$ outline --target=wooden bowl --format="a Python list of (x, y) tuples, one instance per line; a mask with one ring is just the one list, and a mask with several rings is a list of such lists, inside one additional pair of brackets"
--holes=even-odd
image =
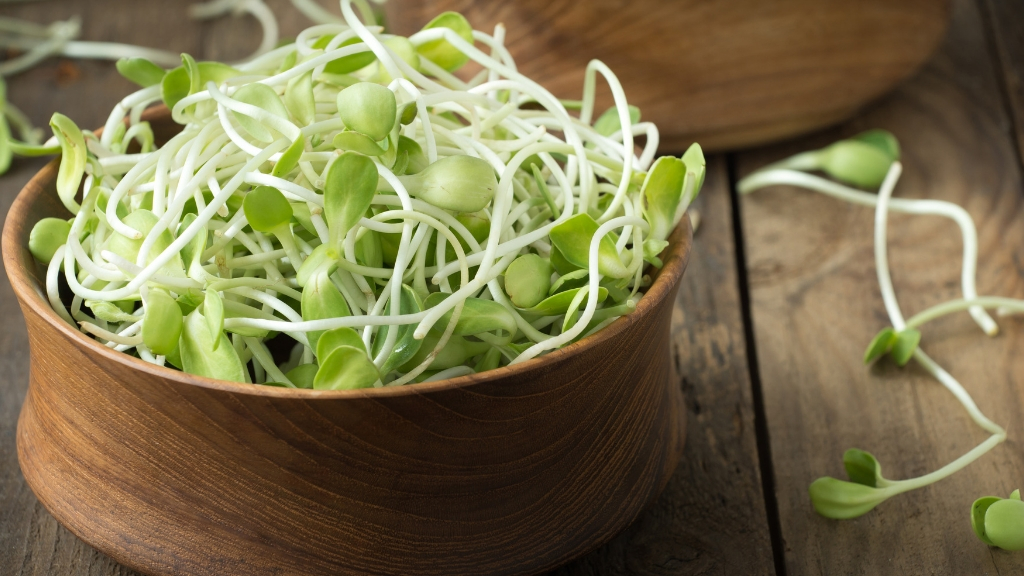
[[(3, 234), (3, 261), (27, 322), (31, 354), (30, 384), (16, 432), (19, 460), (26, 480), (45, 507), (76, 535), (120, 562), (145, 573), (166, 575), (531, 574), (549, 569), (596, 548), (632, 522), (659, 494), (677, 465), (684, 441), (684, 406), (670, 357), (670, 319), (692, 242), (688, 220), (676, 230), (663, 258), (666, 264), (634, 312), (584, 340), (529, 362), (477, 375), (403, 387), (347, 391), (294, 390), (212, 380), (152, 365), (105, 347), (62, 321), (51, 309), (42, 292), (44, 274), (25, 247), (32, 225), (45, 216), (69, 216), (55, 194), (56, 159), (27, 183), (11, 207)], [(156, 130), (166, 135), (173, 124), (158, 116)]]
[[(680, 151), (696, 140), (708, 151), (746, 147), (791, 137), (844, 120), (917, 69), (937, 47), (948, 25), (950, 12), (947, 0), (863, 0), (856, 2), (822, 2), (815, 0), (732, 0), (727, 2), (643, 0), (507, 0), (500, 2), (472, 0), (390, 0), (384, 5), (388, 27), (399, 34), (412, 34), (443, 10), (461, 11), (475, 28), (490, 31), (498, 22), (507, 25), (506, 43), (521, 71), (561, 98), (580, 99), (585, 66), (593, 57), (604, 61), (618, 76), (630, 102), (640, 107), (644, 119), (655, 121), (661, 131), (663, 150)], [(603, 91), (597, 113), (611, 105), (610, 94), (599, 77), (598, 88)]]

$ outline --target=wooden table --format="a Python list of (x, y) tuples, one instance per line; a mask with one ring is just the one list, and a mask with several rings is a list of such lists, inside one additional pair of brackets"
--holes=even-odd
[[(1007, 0), (955, 0), (950, 33), (938, 53), (916, 76), (842, 126), (780, 145), (709, 158), (707, 184), (697, 204), (702, 220), (675, 314), (675, 355), (689, 412), (686, 455), (662, 497), (636, 523), (604, 547), (554, 573), (562, 575), (607, 574), (675, 575), (706, 574), (1018, 574), (1024, 572), (1024, 554), (992, 550), (976, 541), (969, 524), (968, 508), (976, 497), (1024, 488), (1024, 404), (1019, 386), (1024, 385), (1024, 327), (1020, 318), (1001, 319), (1001, 336), (986, 339), (964, 313), (925, 326), (922, 346), (967, 386), (986, 415), (1007, 428), (1010, 439), (961, 473), (928, 488), (892, 499), (861, 519), (835, 523), (813, 513), (807, 493), (808, 483), (822, 475), (842, 476), (841, 452), (852, 446), (872, 451), (891, 478), (915, 476), (934, 470), (969, 450), (984, 437), (952, 397), (918, 367), (898, 369), (885, 362), (869, 369), (859, 362), (866, 344), (887, 322), (873, 269), (872, 212), (801, 190), (774, 188), (739, 200), (732, 188), (738, 178), (770, 161), (876, 126), (895, 132), (904, 149), (905, 174), (896, 192), (902, 197), (946, 199), (966, 207), (978, 225), (981, 251), (978, 273), (979, 293), (1024, 298), (1024, 5)], [(0, 279), (0, 518), (0, 575), (121, 575), (133, 573), (77, 539), (43, 509), (24, 482), (17, 464), (14, 429), (28, 381), (27, 340), (17, 304), (4, 275)], [(243, 57), (258, 41), (255, 23), (226, 20), (186, 26), (185, 2), (134, 2), (130, 0), (81, 0), (4, 5), (1, 12), (44, 22), (81, 13), (84, 38), (133, 42), (226, 60)], [(892, 216), (890, 226), (890, 259), (900, 303), (908, 313), (959, 295), (960, 235), (953, 223), (934, 217)], [(9, 98), (42, 127), (58, 109), (83, 126), (100, 126), (114, 103), (131, 89), (109, 63), (52, 60), (9, 81)], [(5, 213), (19, 190), (42, 162), (21, 160), (0, 181), (0, 212)], [(271, 2), (286, 35), (307, 25), (284, 0)]]

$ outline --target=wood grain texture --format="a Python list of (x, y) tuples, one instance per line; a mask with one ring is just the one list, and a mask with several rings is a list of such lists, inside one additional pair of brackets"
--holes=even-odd
[(18, 459), (27, 482), (49, 511), (78, 536), (127, 565), (157, 575), (386, 574), (534, 574), (591, 551), (630, 524), (660, 494), (679, 461), (685, 431), (682, 394), (673, 375), (670, 348), (671, 312), (691, 247), (688, 220), (671, 235), (663, 266), (635, 311), (588, 338), (530, 361), (476, 375), (406, 387), (340, 391), (289, 390), (212, 380), (157, 367), (105, 347), (61, 321), (42, 296), (40, 270), (26, 248), (30, 228), (40, 219), (64, 214), (54, 186), (58, 162), (54, 160), (38, 173), (18, 196), (7, 217), (3, 239), (5, 265), (28, 326), (31, 362), (29, 391), (18, 424)]
[(669, 576), (698, 575), (747, 576), (775, 574), (759, 469), (751, 392), (740, 305), (729, 190), (724, 157), (709, 157), (707, 181), (695, 205), (702, 219), (673, 315), (674, 354), (687, 408), (687, 439), (680, 465), (659, 499), (630, 527), (600, 549), (552, 574), (559, 576)]
[(1023, 168), (1024, 166), (1024, 3), (1012, 0), (984, 0), (982, 6), (987, 17), (988, 28), (998, 59), (1003, 87), (1009, 106), (1010, 117), (1016, 137), (1017, 149)]
[[(622, 0), (513, 0), (502, 2), (483, 2), (472, 0), (391, 0), (385, 5), (388, 25), (399, 34), (412, 34), (443, 10), (458, 10), (478, 29), (491, 30), (498, 22), (507, 25), (506, 43), (522, 71), (563, 98), (578, 99), (582, 90), (584, 69), (593, 57), (604, 61), (620, 78), (630, 103), (640, 106), (644, 117), (658, 124), (666, 149), (683, 149), (696, 140), (707, 150), (733, 149), (773, 141), (837, 123), (889, 90), (924, 62), (941, 39), (948, 20), (947, 0), (871, 0), (849, 3), (797, 0), (712, 3), (696, 1)], [(611, 103), (610, 93), (600, 84), (603, 93), (598, 113)]]
[[(1008, 429), (1009, 440), (958, 474), (935, 485), (891, 499), (860, 519), (838, 523), (814, 514), (806, 489), (819, 476), (845, 477), (841, 460), (844, 449), (855, 447), (874, 453), (890, 478), (906, 478), (930, 472), (960, 456), (985, 438), (950, 394), (916, 365), (901, 370), (884, 361), (869, 369), (860, 364), (864, 349), (875, 333), (888, 324), (875, 275), (872, 243), (873, 211), (797, 189), (775, 187), (742, 199), (754, 328), (789, 576), (816, 574), (1018, 574), (1024, 572), (1024, 555), (989, 549), (978, 541), (970, 528), (969, 509), (975, 497), (1006, 494), (1019, 487), (1024, 474), (1022, 402), (1024, 325), (1019, 317), (1002, 319), (1000, 337), (987, 339), (965, 313), (923, 326), (922, 348), (961, 381), (989, 417)], [(975, 219), (980, 235), (979, 293), (1024, 297), (1024, 186), (977, 5), (972, 0), (955, 1), (953, 25), (936, 58), (900, 89), (840, 129), (778, 147), (738, 156), (741, 174), (795, 152), (815, 148), (864, 129), (878, 127), (891, 130), (902, 143), (905, 172), (895, 194), (900, 197), (945, 199), (962, 205)], [(946, 299), (960, 298), (961, 239), (957, 227), (943, 218), (891, 215), (889, 229), (889, 256), (897, 297), (907, 316)]]
[[(16, 576), (127, 576), (134, 573), (83, 542), (62, 526), (43, 508), (25, 482), (18, 467), (15, 445), (15, 424), (28, 384), (27, 337), (22, 317), (4, 272), (0, 277), (0, 315), (6, 323), (0, 333), (0, 503), (0, 574)], [(132, 41), (173, 51), (200, 52), (200, 30), (188, 25), (184, 2), (139, 2), (132, 0), (76, 0), (71, 2), (2, 3), (0, 14), (45, 23), (78, 15), (82, 16), (82, 38), (103, 41)], [(6, 80), (8, 100), (27, 114), (36, 126), (46, 127), (52, 112), (60, 110), (82, 126), (102, 126), (114, 104), (133, 89), (133, 85), (119, 76), (111, 62), (53, 58), (28, 71)], [(46, 163), (43, 159), (16, 159), (9, 172), (0, 179), (0, 210), (5, 215), (19, 190)]]

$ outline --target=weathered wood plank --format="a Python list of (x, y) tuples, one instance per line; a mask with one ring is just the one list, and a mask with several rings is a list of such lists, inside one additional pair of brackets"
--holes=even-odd
[[(0, 574), (16, 576), (126, 576), (135, 574), (84, 543), (55, 521), (38, 502), (22, 477), (17, 459), (15, 437), (17, 419), (28, 383), (28, 344), (23, 319), (5, 272), (0, 277), (0, 316), (6, 325), (0, 332)], [(3, 5), (1, 14), (43, 23), (78, 15), (82, 18), (82, 39), (129, 42), (176, 51), (199, 52), (199, 30), (189, 24), (183, 3), (145, 3), (128, 0), (83, 0), (78, 2), (45, 2)], [(111, 62), (50, 59), (31, 70), (8, 79), (8, 99), (48, 132), (47, 122), (54, 111), (64, 112), (81, 126), (91, 128), (103, 125), (112, 107), (135, 87), (120, 77)], [(19, 190), (46, 161), (16, 159), (9, 173), (0, 178), (0, 212), (5, 216)]]
[(723, 158), (717, 157), (709, 161), (707, 182), (696, 206), (702, 219), (679, 296), (674, 321), (676, 365), (687, 402), (687, 443), (681, 463), (662, 496), (637, 522), (602, 548), (554, 573), (563, 576), (620, 574), (641, 575), (741, 575), (775, 574), (760, 477), (754, 429), (754, 416), (740, 304), (728, 182)]
[(1024, 3), (1012, 0), (984, 0), (983, 7), (1001, 70), (1002, 82), (1010, 108), (1010, 115), (1022, 166), (1024, 166)]
[[(989, 549), (978, 541), (970, 528), (969, 509), (974, 498), (989, 494), (1007, 495), (1024, 478), (1024, 455), (1017, 449), (1024, 434), (1024, 407), (1019, 388), (1024, 379), (1024, 364), (1018, 360), (1024, 336), (1021, 319), (1001, 319), (1002, 335), (987, 339), (964, 313), (924, 326), (922, 347), (964, 383), (986, 415), (1007, 428), (1010, 440), (965, 470), (933, 487), (899, 496), (859, 519), (837, 523), (814, 513), (806, 488), (817, 476), (843, 477), (842, 451), (854, 446), (875, 453), (889, 478), (920, 476), (953, 460), (986, 438), (952, 396), (919, 367), (897, 368), (885, 361), (870, 369), (861, 365), (862, 352), (875, 333), (888, 324), (875, 276), (872, 246), (873, 212), (802, 190), (779, 188), (760, 191), (742, 201), (754, 330), (773, 460), (787, 574), (1009, 574), (1024, 571), (1024, 556)], [(835, 130), (778, 147), (739, 155), (740, 174), (801, 150), (815, 148), (869, 127), (892, 130), (903, 144), (905, 174), (896, 192), (901, 197), (945, 199), (962, 205), (978, 223), (980, 240), (979, 293), (1024, 297), (1024, 197), (1017, 153), (1005, 128), (1008, 121), (976, 3), (968, 0), (954, 2), (954, 17), (949, 36), (933, 61), (915, 78), (847, 124)], [(899, 300), (907, 316), (940, 301), (960, 297), (961, 240), (957, 226), (941, 218), (892, 215), (889, 227), (891, 267)]]

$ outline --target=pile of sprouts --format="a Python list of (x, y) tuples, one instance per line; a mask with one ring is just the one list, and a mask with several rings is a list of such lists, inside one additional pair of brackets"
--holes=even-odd
[[(296, 388), (353, 389), (450, 378), (522, 362), (586, 337), (634, 310), (673, 231), (704, 181), (704, 158), (696, 144), (680, 158), (656, 157), (658, 130), (629, 105), (615, 75), (598, 60), (587, 65), (581, 101), (561, 101), (521, 73), (503, 44), (503, 27), (490, 34), (474, 30), (459, 13), (443, 13), (409, 38), (384, 33), (358, 5), (342, 0), (343, 22), (313, 25), (291, 42), (235, 67), (182, 55), (180, 66), (167, 70), (144, 58), (120, 59), (117, 69), (142, 88), (117, 104), (100, 134), (82, 130), (58, 113), (50, 123), (62, 155), (55, 188), (72, 217), (43, 219), (32, 230), (28, 248), (46, 267), (45, 294), (59, 316), (108, 347), (153, 363), (212, 378)], [(182, 131), (159, 146), (142, 112), (162, 100)], [(594, 119), (598, 74), (609, 85), (615, 106)], [(480, 72), (455, 72), (472, 61)]]
[[(738, 192), (745, 194), (767, 186), (786, 185), (802, 187), (851, 203), (875, 209), (874, 248), (877, 277), (890, 326), (883, 328), (868, 346), (863, 360), (867, 365), (886, 355), (901, 367), (913, 359), (955, 396), (977, 425), (990, 434), (988, 439), (944, 467), (918, 478), (895, 480), (882, 477), (880, 464), (870, 453), (857, 449), (846, 450), (843, 459), (849, 482), (830, 477), (819, 478), (810, 485), (810, 495), (815, 511), (828, 518), (847, 519), (861, 516), (892, 496), (929, 485), (949, 476), (978, 459), (1007, 438), (1005, 430), (984, 415), (961, 384), (920, 348), (921, 326), (942, 316), (966, 310), (986, 335), (995, 336), (999, 327), (985, 309), (995, 309), (1001, 314), (1024, 313), (1024, 300), (978, 295), (975, 281), (978, 253), (977, 231), (972, 218), (962, 207), (946, 201), (891, 198), (902, 169), (898, 142), (889, 132), (873, 129), (820, 150), (803, 153), (762, 168), (738, 182)], [(960, 229), (963, 241), (963, 258), (961, 280), (963, 298), (944, 302), (906, 318), (897, 300), (890, 276), (887, 255), (887, 222), (890, 211), (912, 214), (937, 215), (953, 220)], [(1018, 490), (1007, 499), (984, 497), (977, 500), (971, 508), (971, 522), (977, 536), (986, 544), (1010, 550), (1024, 550), (1024, 506)], [(813, 171), (821, 171), (832, 177), (835, 181), (815, 175)], [(849, 186), (869, 189), (877, 188), (877, 194)]]

